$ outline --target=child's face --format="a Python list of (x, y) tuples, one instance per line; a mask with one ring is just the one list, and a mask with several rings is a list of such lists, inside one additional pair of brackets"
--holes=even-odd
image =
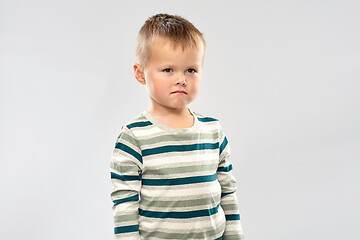
[[(189, 48), (182, 50), (182, 46), (178, 46), (174, 49), (173, 43), (167, 40), (160, 39), (156, 39), (151, 48), (151, 56), (142, 72), (144, 80), (143, 84), (146, 84), (147, 90), (150, 97), (153, 109), (162, 110), (182, 110), (187, 107), (187, 105), (195, 99), (198, 93), (199, 89), (202, 72), (202, 65), (204, 53), (204, 47), (202, 46), (196, 49)], [(138, 81), (140, 81), (137, 76)]]

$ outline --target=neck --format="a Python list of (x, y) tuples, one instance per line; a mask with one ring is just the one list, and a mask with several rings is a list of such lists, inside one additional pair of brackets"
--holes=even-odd
[(188, 108), (186, 107), (179, 109), (171, 108), (167, 108), (155, 107), (154, 105), (150, 104), (150, 105), (147, 109), (147, 110), (151, 115), (155, 116), (164, 117), (164, 116), (171, 117), (178, 117), (191, 115)]

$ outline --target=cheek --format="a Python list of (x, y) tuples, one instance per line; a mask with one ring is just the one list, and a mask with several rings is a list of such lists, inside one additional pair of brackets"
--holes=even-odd
[(193, 84), (191, 86), (191, 92), (193, 93), (197, 93), (199, 91), (200, 87), (200, 80), (196, 79), (198, 80), (193, 81)]
[(159, 78), (152, 78), (148, 83), (148, 88), (151, 93), (152, 93), (153, 97), (161, 98), (163, 96), (169, 94), (170, 89), (171, 87), (171, 83), (168, 81), (166, 81), (158, 77)]

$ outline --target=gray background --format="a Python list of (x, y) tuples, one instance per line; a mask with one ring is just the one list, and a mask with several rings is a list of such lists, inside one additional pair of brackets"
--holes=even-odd
[(203, 77), (199, 97), (189, 106), (193, 111), (219, 118), (232, 148), (232, 159), (238, 184), (238, 195), (243, 227), (247, 240), (360, 239), (359, 223), (360, 117), (360, 66), (359, 1), (344, 0), (244, 1), (98, 1), (72, 0), (56, 1), (40, 0), (30, 1), (9, 0), (1, 1), (0, 98), (0, 190), (0, 239), (27, 239), (42, 240), (85, 239), (90, 240), (113, 239), (113, 230), (110, 192), (112, 188), (108, 169), (111, 153), (121, 126), (146, 108), (149, 103), (145, 88), (136, 81), (132, 73), (137, 32), (149, 16), (162, 12), (182, 15), (190, 20), (204, 33), (207, 43)]

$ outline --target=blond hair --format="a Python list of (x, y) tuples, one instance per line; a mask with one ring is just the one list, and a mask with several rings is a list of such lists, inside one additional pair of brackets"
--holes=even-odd
[(187, 48), (197, 48), (202, 45), (205, 49), (205, 41), (202, 33), (190, 22), (184, 18), (180, 16), (176, 15), (164, 14), (156, 14), (148, 19), (144, 24), (140, 30), (137, 40), (136, 51), (136, 59), (137, 63), (144, 67), (146, 66), (147, 62), (150, 58), (151, 54), (151, 45), (154, 41), (155, 38), (159, 37), (164, 39), (169, 40), (174, 44), (174, 48), (180, 44), (183, 50)]

